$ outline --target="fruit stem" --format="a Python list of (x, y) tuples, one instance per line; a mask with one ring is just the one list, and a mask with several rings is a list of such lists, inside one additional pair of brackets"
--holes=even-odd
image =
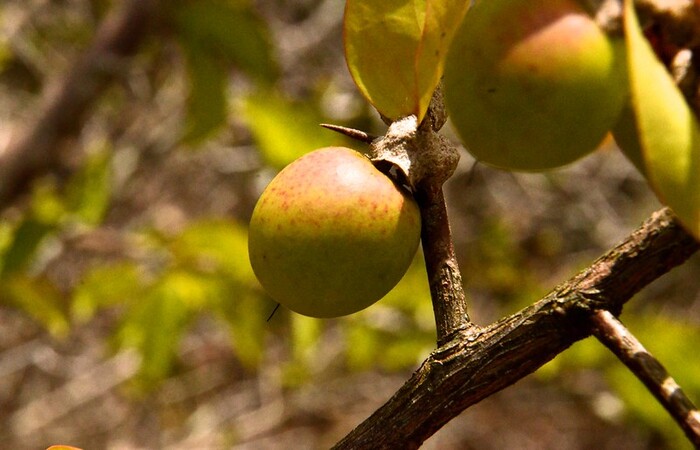
[(421, 239), (430, 288), (437, 330), (437, 342), (439, 347), (448, 342), (455, 333), (466, 330), (474, 326), (470, 321), (467, 311), (466, 299), (461, 276), (452, 241), (445, 200), (441, 183), (422, 184), (415, 195), (420, 208), (422, 221)]

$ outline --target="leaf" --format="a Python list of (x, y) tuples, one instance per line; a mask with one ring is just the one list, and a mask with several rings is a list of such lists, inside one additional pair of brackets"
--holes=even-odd
[(98, 308), (123, 304), (127, 305), (140, 298), (143, 293), (143, 282), (139, 269), (134, 263), (124, 262), (106, 266), (99, 266), (92, 269), (83, 277), (80, 283), (74, 290), (72, 302), (72, 314), (79, 321), (87, 321), (93, 317)]
[(264, 300), (260, 292), (254, 292), (244, 289), (239, 285), (233, 285), (225, 292), (225, 297), (220, 298), (215, 310), (228, 327), (233, 348), (237, 357), (247, 368), (256, 368), (264, 355), (265, 345), (268, 329), (268, 325), (265, 320), (272, 309), (272, 302)]
[(240, 284), (252, 284), (255, 280), (248, 258), (247, 247), (247, 233), (244, 227), (233, 221), (219, 220), (204, 220), (190, 224), (172, 243), (170, 248), (179, 264), (195, 269), (212, 273), (218, 273)]
[(392, 119), (414, 114), (421, 120), (425, 114), (432, 94), (442, 75), (445, 55), (450, 42), (466, 11), (470, 2), (465, 0), (391, 0), (382, 2), (370, 0), (347, 0), (344, 22), (345, 56), (351, 74), (358, 88), (380, 113)]
[(179, 2), (173, 9), (180, 37), (186, 47), (194, 47), (227, 65), (232, 64), (244, 71), (253, 78), (268, 83), (274, 82), (279, 72), (273, 57), (269, 33), (264, 21), (254, 13), (248, 1), (212, 0)]
[(225, 123), (227, 115), (227, 91), (226, 86), (227, 74), (224, 66), (215, 56), (203, 51), (194, 44), (189, 43), (185, 48), (187, 67), (190, 82), (190, 89), (187, 104), (187, 128), (184, 139), (187, 143), (195, 143), (201, 141)]
[(434, 90), (438, 86), (443, 74), (446, 54), (454, 36), (471, 4), (471, 0), (428, 0), (422, 39), (419, 46), (416, 58), (417, 87), (418, 91), (418, 116), (419, 122), (427, 110)]
[(265, 23), (255, 14), (247, 1), (207, 0), (195, 1), (177, 2), (171, 9), (182, 47), (186, 57), (187, 69), (190, 81), (190, 92), (188, 100), (188, 128), (184, 138), (186, 142), (195, 143), (200, 141), (224, 124), (227, 116), (227, 82), (229, 70), (233, 67), (239, 68), (255, 79), (265, 84), (271, 84), (279, 73), (272, 54), (272, 48)]
[(1, 297), (26, 313), (43, 326), (54, 336), (66, 336), (70, 329), (68, 317), (62, 307), (63, 298), (58, 288), (46, 278), (32, 278), (22, 274), (18, 273), (11, 276), (6, 276), (3, 280), (0, 292)]
[(101, 151), (95, 154), (90, 155), (82, 168), (73, 175), (66, 188), (66, 200), (68, 210), (72, 212), (83, 222), (90, 225), (98, 225), (102, 220), (108, 208), (111, 196), (111, 154), (107, 151)]
[(253, 135), (258, 147), (268, 164), (278, 168), (283, 167), (303, 155), (318, 148), (333, 145), (342, 145), (348, 142), (335, 133), (326, 132), (318, 125), (324, 121), (320, 113), (306, 104), (293, 101), (272, 90), (261, 90), (247, 97), (244, 101), (241, 111), (247, 122)]
[(51, 223), (46, 223), (29, 216), (22, 221), (15, 231), (10, 244), (1, 259), (0, 278), (27, 268), (41, 243), (50, 233), (56, 229), (55, 225)]
[(166, 274), (145, 292), (140, 301), (128, 311), (115, 338), (118, 345), (123, 348), (135, 348), (143, 357), (139, 376), (140, 387), (149, 389), (169, 375), (175, 360), (179, 343), (186, 327), (193, 317), (193, 309), (197, 308), (201, 302), (204, 294), (201, 286), (192, 278), (181, 272), (171, 272)]
[(625, 27), (632, 108), (635, 114), (637, 130), (649, 181), (661, 201), (671, 207), (681, 222), (696, 238), (700, 239), (700, 129), (693, 113), (662, 63), (657, 59), (653, 50), (641, 31), (631, 0), (625, 0)]

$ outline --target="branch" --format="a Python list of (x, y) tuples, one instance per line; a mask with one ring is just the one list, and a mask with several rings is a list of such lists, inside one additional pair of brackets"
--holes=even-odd
[(156, 12), (157, 0), (130, 0), (125, 2), (105, 19), (98, 30), (92, 46), (85, 52), (55, 90), (47, 94), (34, 122), (19, 132), (4, 151), (0, 151), (0, 205), (5, 205), (20, 193), (34, 173), (43, 171), (59, 162), (58, 145), (62, 139), (75, 134), (80, 130), (87, 112), (96, 99), (115, 77), (126, 57), (133, 55), (146, 34)]
[(619, 314), (624, 304), (638, 291), (676, 266), (681, 264), (700, 247), (698, 243), (682, 228), (667, 208), (656, 213), (619, 245), (602, 256), (589, 267), (558, 287), (538, 302), (487, 327), (458, 334), (431, 354), (398, 392), (384, 405), (336, 445), (336, 449), (367, 448), (416, 448), (445, 424), (465, 409), (533, 372), (577, 341), (590, 335), (590, 316), (594, 310), (606, 309)]
[(689, 439), (696, 447), (700, 449), (700, 413), (691, 401), (658, 360), (648, 352), (629, 330), (609, 311), (598, 310), (590, 317), (593, 324), (592, 334), (607, 347), (639, 378), (682, 428)]
[(416, 199), (420, 207), (422, 222), (421, 239), (427, 273), (429, 277), (429, 284), (436, 323), (437, 339), (438, 346), (445, 344), (457, 333), (475, 327), (470, 321), (467, 311), (467, 305), (461, 276), (453, 244), (447, 213), (444, 195), (441, 184), (424, 186), (416, 192)]

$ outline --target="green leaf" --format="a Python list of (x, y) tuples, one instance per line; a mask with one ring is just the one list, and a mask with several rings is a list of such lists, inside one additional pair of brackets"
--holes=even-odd
[(68, 210), (72, 212), (83, 222), (90, 225), (98, 225), (102, 220), (108, 208), (111, 196), (111, 154), (105, 150), (91, 155), (81, 169), (73, 175), (66, 188), (66, 200)]
[(40, 179), (33, 187), (30, 207), (31, 215), (35, 220), (48, 224), (53, 224), (57, 225), (61, 223), (65, 217), (66, 207), (63, 200), (59, 195), (56, 185), (51, 179)]
[(343, 145), (348, 142), (338, 135), (322, 129), (319, 124), (323, 122), (323, 118), (321, 114), (307, 104), (293, 101), (272, 90), (261, 90), (246, 98), (241, 111), (249, 126), (259, 149), (268, 164), (278, 168), (283, 167), (303, 155), (318, 148), (334, 145)]
[(324, 326), (324, 322), (318, 319), (308, 317), (297, 314), (292, 314), (289, 316), (291, 328), (292, 351), (293, 355), (292, 359), (283, 366), (282, 379), (283, 384), (287, 387), (294, 387), (302, 385), (306, 383), (313, 377), (314, 371), (314, 367), (327, 356), (319, 353), (318, 345)]
[(46, 278), (32, 278), (22, 274), (18, 273), (3, 278), (0, 293), (0, 297), (26, 313), (43, 326), (53, 335), (61, 337), (66, 336), (71, 328), (67, 315), (62, 307), (63, 303), (63, 296), (57, 287)]
[(661, 201), (670, 206), (688, 231), (700, 240), (700, 129), (693, 113), (662, 63), (657, 59), (653, 50), (641, 31), (631, 0), (625, 0), (625, 28), (632, 107), (635, 114), (635, 120), (648, 178)]
[(416, 57), (416, 72), (418, 95), (418, 118), (421, 120), (429, 105), (433, 92), (442, 78), (447, 50), (471, 3), (471, 0), (428, 0), (423, 33)]
[(190, 88), (187, 106), (187, 128), (185, 133), (184, 140), (189, 143), (195, 143), (201, 141), (225, 123), (227, 115), (227, 75), (224, 65), (213, 55), (202, 50), (192, 43), (188, 43), (185, 49), (187, 68), (190, 81)]
[(40, 244), (50, 233), (56, 229), (56, 225), (52, 223), (46, 223), (29, 216), (21, 222), (15, 231), (11, 241), (1, 259), (0, 278), (3, 278), (11, 274), (27, 268), (31, 262)]
[(226, 88), (229, 70), (234, 67), (241, 69), (254, 79), (265, 84), (270, 84), (278, 77), (278, 69), (274, 59), (268, 31), (264, 21), (254, 13), (249, 1), (238, 0), (175, 1), (170, 7), (173, 22), (185, 55), (190, 84), (190, 92), (188, 102), (188, 128), (185, 135), (185, 142), (196, 143), (207, 137), (225, 123), (228, 105)]
[(176, 24), (182, 41), (185, 47), (194, 47), (227, 65), (233, 64), (255, 79), (268, 83), (274, 82), (279, 72), (273, 57), (269, 33), (264, 21), (256, 15), (248, 1), (238, 0), (199, 0), (193, 1), (179, 2), (173, 9)]
[(239, 286), (234, 286), (230, 289), (224, 292), (228, 295), (219, 299), (219, 303), (215, 309), (221, 319), (228, 325), (232, 346), (236, 355), (243, 365), (249, 368), (256, 368), (263, 357), (268, 329), (266, 318), (272, 310), (272, 302), (264, 300), (260, 292), (255, 292), (243, 289)]
[(179, 264), (198, 270), (210, 273), (219, 273), (241, 284), (251, 284), (256, 281), (248, 259), (247, 246), (247, 230), (235, 221), (217, 220), (206, 220), (192, 223), (171, 243), (170, 248)]
[(182, 272), (173, 272), (165, 275), (146, 291), (140, 301), (128, 311), (115, 338), (119, 347), (136, 349), (143, 357), (139, 375), (140, 388), (149, 389), (166, 377), (171, 371), (176, 357), (178, 345), (183, 334), (202, 298), (203, 291), (197, 281)]
[(128, 305), (141, 298), (143, 293), (143, 281), (139, 269), (134, 263), (124, 262), (112, 265), (95, 267), (86, 274), (74, 291), (72, 303), (72, 315), (79, 321), (87, 321), (93, 317), (98, 308), (119, 305)]
[(445, 55), (450, 42), (466, 11), (470, 2), (465, 0), (392, 0), (386, 1), (362, 0), (347, 0), (344, 23), (345, 55), (350, 72), (358, 88), (380, 113), (392, 119), (414, 114), (421, 120), (426, 112), (431, 96), (442, 75)]

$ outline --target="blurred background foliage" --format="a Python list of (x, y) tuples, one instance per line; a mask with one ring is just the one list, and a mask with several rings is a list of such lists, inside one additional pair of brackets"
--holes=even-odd
[[(247, 222), (258, 195), (277, 170), (304, 153), (329, 144), (363, 148), (317, 125), (325, 121), (381, 134), (386, 126), (356, 91), (343, 60), (341, 28), (343, 2), (332, 0), (179, 0), (166, 3), (160, 27), (135, 59), (119, 67), (119, 80), (99, 101), (75, 138), (62, 143), (65, 168), (35, 179), (24, 196), (0, 212), (0, 441), (9, 448), (37, 448), (60, 442), (90, 448), (287, 448), (291, 438), (302, 448), (324, 448), (335, 442), (389, 397), (435, 346), (435, 331), (427, 283), (420, 253), (402, 282), (383, 300), (357, 315), (321, 321), (278, 310), (257, 284), (247, 260)], [(658, 206), (641, 177), (608, 140), (598, 153), (566, 168), (544, 174), (513, 174), (477, 165), (466, 152), (447, 189), (452, 226), (474, 321), (484, 325), (535, 301), (621, 239)], [(677, 448), (690, 447), (659, 405), (604, 347), (590, 339), (576, 345), (529, 378), (469, 409), (426, 443), (425, 448)], [(18, 126), (31, 124), (42, 94), (65, 75), (114, 3), (104, 0), (6, 0), (0, 6), (0, 149)], [(622, 318), (695, 400), (700, 398), (700, 360), (696, 350), (700, 337), (700, 260), (696, 258), (654, 283), (629, 304)]]

